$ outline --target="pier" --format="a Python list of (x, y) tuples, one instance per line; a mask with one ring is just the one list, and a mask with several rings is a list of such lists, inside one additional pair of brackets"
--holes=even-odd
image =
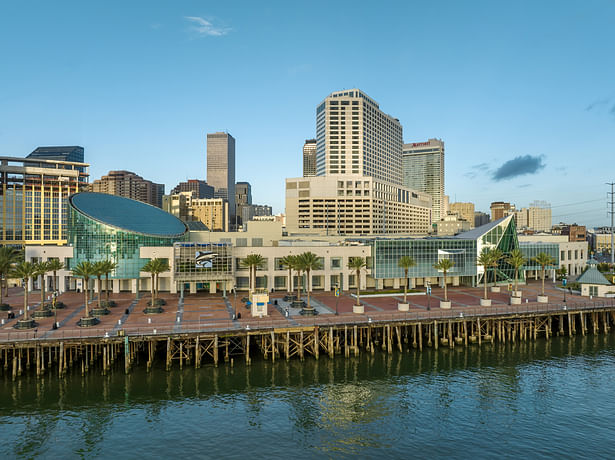
[[(325, 313), (313, 317), (285, 316), (285, 309), (273, 306), (284, 294), (274, 295), (269, 317), (252, 318), (239, 299), (203, 294), (184, 297), (162, 294), (166, 302), (163, 314), (148, 315), (143, 312), (149, 297), (137, 299), (128, 294), (114, 295), (115, 306), (94, 328), (80, 328), (75, 325), (83, 313), (83, 294), (67, 293), (60, 297), (67, 307), (56, 311), (54, 317), (36, 319), (38, 325), (34, 330), (21, 331), (13, 328), (14, 319), (5, 319), (0, 329), (0, 371), (15, 380), (26, 373), (35, 373), (38, 377), (51, 373), (61, 378), (68, 372), (108, 372), (121, 369), (128, 374), (133, 366), (163, 366), (168, 370), (175, 367), (232, 366), (240, 362), (250, 365), (253, 358), (269, 360), (352, 358), (362, 353), (420, 352), (425, 349), (482, 347), (489, 344), (527, 342), (559, 336), (608, 334), (615, 323), (615, 302), (611, 299), (591, 299), (565, 293), (552, 286), (548, 287), (549, 304), (536, 302), (539, 285), (523, 286), (524, 299), (522, 305), (509, 305), (508, 292), (490, 293), (493, 305), (489, 307), (477, 306), (483, 288), (449, 288), (452, 309), (439, 309), (439, 302), (443, 293), (436, 288), (431, 296), (409, 296), (410, 312), (398, 312), (397, 305), (403, 296), (395, 294), (383, 297), (361, 297), (366, 314), (352, 314), (353, 298), (347, 293), (338, 299), (328, 293), (312, 293), (313, 302)], [(24, 304), (19, 292), (13, 291), (8, 298), (15, 312)], [(61, 325), (58, 329), (51, 328), (55, 320)], [(237, 311), (241, 313), (241, 319), (232, 319)], [(96, 306), (96, 296), (90, 306)]]

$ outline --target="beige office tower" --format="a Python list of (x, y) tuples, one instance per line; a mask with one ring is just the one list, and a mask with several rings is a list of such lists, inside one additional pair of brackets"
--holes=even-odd
[(449, 211), (451, 214), (455, 214), (469, 223), (470, 228), (474, 228), (475, 207), (474, 203), (468, 202), (459, 202), (455, 203), (451, 203), (449, 206)]
[(317, 108), (316, 175), (323, 176), (343, 174), (354, 175), (359, 174), (393, 184), (402, 185), (401, 162), (402, 146), (403, 142), (402, 127), (399, 120), (381, 111), (377, 102), (358, 89), (332, 92)]
[(303, 149), (303, 177), (316, 176), (316, 139), (309, 139), (305, 141)]
[(444, 207), (444, 142), (438, 139), (430, 139), (426, 142), (420, 142), (405, 144), (403, 146), (402, 167), (403, 165), (403, 185), (412, 189), (427, 193), (432, 196), (432, 216), (433, 222), (438, 222), (445, 214)]
[(550, 203), (543, 201), (535, 201), (530, 204), (527, 212), (528, 214), (528, 227), (536, 231), (549, 232), (551, 231), (552, 223), (552, 212)]
[(431, 197), (427, 194), (358, 174), (339, 174), (336, 175), (286, 179), (286, 226), (289, 233), (301, 233), (325, 235), (351, 235), (402, 234), (423, 235), (431, 231)]

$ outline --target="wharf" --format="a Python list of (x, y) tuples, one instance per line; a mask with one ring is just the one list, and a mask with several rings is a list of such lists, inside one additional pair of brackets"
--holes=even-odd
[[(443, 291), (436, 288), (430, 296), (409, 296), (410, 312), (397, 312), (397, 306), (404, 294), (362, 299), (366, 314), (351, 313), (355, 300), (346, 293), (338, 299), (331, 293), (313, 293), (312, 297), (323, 313), (310, 317), (284, 315), (284, 309), (270, 305), (268, 318), (252, 318), (238, 298), (204, 294), (188, 295), (181, 302), (178, 296), (163, 294), (166, 304), (162, 314), (146, 315), (144, 311), (149, 295), (137, 300), (130, 294), (115, 294), (112, 299), (118, 304), (92, 328), (79, 328), (76, 324), (83, 312), (83, 294), (65, 293), (61, 298), (67, 308), (57, 311), (57, 317), (37, 319), (38, 325), (34, 330), (20, 331), (13, 328), (14, 319), (0, 326), (0, 371), (11, 374), (13, 380), (26, 372), (36, 372), (37, 377), (52, 371), (61, 378), (71, 369), (85, 373), (97, 368), (104, 374), (123, 363), (124, 372), (143, 362), (148, 370), (158, 361), (170, 369), (173, 365), (184, 366), (218, 365), (222, 362), (232, 366), (237, 359), (248, 365), (256, 355), (269, 360), (329, 356), (342, 355), (347, 358), (364, 353), (373, 353), (379, 348), (386, 352), (420, 352), (425, 347), (466, 347), (497, 343), (533, 341), (540, 337), (548, 339), (554, 335), (564, 335), (609, 333), (615, 322), (615, 304), (612, 299), (591, 299), (564, 293), (551, 285), (546, 288), (550, 303), (545, 304), (535, 301), (541, 285), (535, 283), (523, 287), (523, 304), (509, 305), (508, 292), (488, 293), (493, 302), (491, 307), (478, 307), (483, 288), (448, 288), (452, 309), (439, 309), (439, 302), (443, 297)], [(7, 300), (16, 311), (23, 302), (20, 291), (12, 290)], [(235, 311), (241, 312), (241, 319), (232, 320)], [(272, 299), (281, 301), (282, 293), (272, 295)], [(51, 329), (55, 320), (61, 325), (58, 329)], [(29, 298), (35, 302), (36, 292)]]

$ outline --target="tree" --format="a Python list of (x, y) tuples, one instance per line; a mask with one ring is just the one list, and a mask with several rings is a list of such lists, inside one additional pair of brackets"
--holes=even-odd
[(2, 246), (0, 249), (0, 305), (5, 305), (3, 301), (3, 287), (8, 290), (8, 284), (7, 279), (12, 270), (14, 265), (19, 261), (20, 257), (20, 251), (12, 247), (8, 246)]
[(483, 279), (484, 283), (484, 299), (488, 301), (487, 284), (487, 279), (488, 269), (491, 265), (491, 259), (490, 250), (487, 248), (483, 248), (477, 259), (477, 265), (484, 267), (484, 275)]
[(497, 280), (497, 268), (499, 264), (499, 261), (504, 258), (504, 255), (502, 251), (496, 248), (492, 248), (490, 251), (491, 264), (490, 264), (493, 270), (494, 280), (494, 287), (496, 286)]
[(352, 270), (353, 270), (356, 276), (357, 298), (357, 306), (360, 306), (360, 280), (361, 270), (366, 267), (366, 260), (362, 257), (351, 257), (348, 261), (347, 267)]
[(250, 273), (250, 294), (254, 291), (256, 283), (256, 272), (257, 268), (262, 266), (265, 260), (261, 255), (253, 253), (254, 254), (249, 254), (246, 258), (241, 261), (241, 265), (245, 268), (248, 268)]
[(518, 275), (519, 269), (528, 261), (523, 255), (522, 251), (519, 249), (513, 249), (510, 254), (506, 261), (510, 265), (515, 269), (515, 281), (514, 290), (518, 292)]
[(44, 310), (45, 304), (45, 275), (50, 271), (49, 267), (49, 263), (46, 261), (42, 261), (35, 264), (36, 272), (36, 277), (41, 276), (41, 284), (40, 288), (41, 296), (40, 311)]
[(102, 278), (105, 273), (106, 267), (104, 261), (98, 261), (93, 264), (94, 274), (97, 280), (97, 289), (98, 293), (97, 302), (98, 309), (102, 309)]
[(299, 255), (296, 262), (306, 274), (307, 280), (307, 284), (306, 288), (307, 294), (307, 309), (311, 309), (310, 302), (310, 274), (312, 270), (320, 270), (324, 267), (319, 257), (315, 254), (311, 252), (306, 252)]
[(85, 312), (85, 317), (89, 317), (88, 294), (88, 289), (89, 281), (91, 277), (95, 276), (95, 271), (93, 262), (87, 261), (80, 261), (71, 271), (73, 276), (81, 278), (84, 280), (83, 287), (84, 294)]
[(48, 265), (49, 271), (53, 272), (53, 290), (56, 291), (57, 289), (57, 272), (65, 267), (64, 263), (62, 262), (58, 259), (49, 259), (48, 261)]
[(104, 272), (106, 280), (105, 286), (106, 296), (106, 303), (108, 307), (115, 306), (115, 303), (112, 304), (109, 297), (109, 277), (110, 273), (116, 269), (118, 264), (115, 262), (107, 259), (103, 262), (104, 264)]
[(545, 296), (544, 289), (544, 282), (545, 278), (546, 266), (551, 265), (555, 263), (555, 259), (549, 255), (543, 252), (541, 252), (531, 259), (541, 266), (542, 286), (541, 296)]
[(33, 277), (37, 276), (37, 268), (35, 264), (26, 261), (22, 261), (15, 266), (12, 272), (12, 276), (16, 278), (22, 279), (24, 284), (24, 315), (23, 320), (26, 321), (28, 320), (28, 299), (29, 287), (28, 289), (29, 282)]
[(416, 266), (416, 261), (410, 256), (402, 256), (398, 261), (398, 267), (403, 268), (404, 270), (404, 304), (407, 303), (408, 276), (409, 269)]
[(281, 264), (284, 268), (288, 270), (288, 294), (291, 295), (293, 291), (292, 284), (292, 271), (296, 262), (296, 256), (292, 255), (287, 255), (281, 259)]
[(157, 301), (158, 297), (158, 290), (159, 274), (168, 271), (170, 268), (167, 260), (159, 258), (152, 258), (142, 267), (141, 271), (150, 273), (151, 277), (151, 305), (152, 307), (156, 306)]
[(567, 274), (567, 270), (565, 266), (563, 266), (555, 271), (558, 278), (559, 279), (563, 279)]
[(444, 301), (446, 302), (448, 301), (447, 292), (447, 274), (452, 268), (456, 264), (448, 258), (443, 258), (433, 265), (435, 269), (443, 272), (444, 284)]

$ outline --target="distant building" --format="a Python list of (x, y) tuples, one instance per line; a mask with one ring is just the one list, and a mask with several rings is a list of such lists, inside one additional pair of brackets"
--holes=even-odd
[(251, 204), (249, 205), (244, 205), (242, 208), (242, 225), (244, 225), (248, 222), (252, 220), (256, 217), (267, 216), (272, 216), (272, 207), (265, 205), (257, 205)]
[(230, 134), (221, 132), (207, 134), (207, 183), (214, 187), (214, 197), (223, 199), (228, 201), (229, 205), (229, 209), (232, 215), (228, 215), (229, 223), (234, 224), (234, 216), (236, 211), (235, 196), (235, 139)]
[(58, 161), (75, 162), (84, 163), (84, 148), (79, 146), (55, 146), (53, 147), (38, 147), (26, 157), (29, 159), (41, 159)]
[(411, 189), (427, 193), (432, 196), (432, 218), (435, 223), (445, 216), (444, 189), (444, 142), (438, 139), (430, 139), (426, 142), (420, 142), (407, 144), (403, 144), (402, 167), (403, 185)]
[(491, 221), (493, 222), (498, 220), (510, 214), (511, 208), (511, 204), (506, 202), (492, 202), (490, 206), (491, 216)]
[(193, 219), (201, 222), (212, 231), (229, 231), (229, 225), (228, 212), (229, 206), (227, 202), (221, 198), (215, 198), (213, 199), (193, 199), (191, 203), (190, 210)]
[(303, 149), (303, 177), (316, 176), (316, 147), (317, 143), (316, 139), (309, 139), (305, 141)]
[(475, 227), (474, 226), (475, 208), (474, 203), (468, 202), (458, 202), (456, 203), (451, 203), (449, 206), (449, 213), (458, 215), (462, 219), (468, 222), (471, 228)]
[(477, 211), (475, 211), (474, 216), (474, 227), (479, 227), (483, 225), (485, 225), (490, 222), (489, 215), (483, 212)]
[(568, 236), (569, 241), (573, 242), (578, 241), (587, 241), (587, 231), (585, 226), (580, 226), (576, 224), (566, 225), (561, 228), (561, 234)]
[(470, 223), (466, 220), (460, 217), (456, 214), (449, 214), (442, 219), (436, 223), (436, 230), (438, 236), (447, 236), (456, 235), (460, 233), (465, 232), (470, 230)]
[(125, 197), (144, 202), (158, 207), (162, 207), (162, 197), (164, 194), (164, 184), (158, 184), (148, 180), (132, 172), (123, 170), (111, 171), (108, 174), (93, 182), (90, 187), (90, 191)]
[[(250, 183), (246, 182), (237, 182), (235, 188), (235, 200), (236, 204), (235, 223), (237, 227), (243, 224), (245, 220), (244, 217), (245, 210), (252, 204), (252, 198), (251, 187)], [(250, 211), (247, 211), (248, 216)], [(249, 218), (246, 220), (250, 220)]]
[(528, 230), (536, 232), (551, 232), (552, 227), (551, 222), (551, 209), (549, 204), (542, 201), (530, 203), (530, 207), (517, 210), (513, 207), (507, 212), (514, 214), (518, 230)]
[(174, 195), (183, 192), (190, 192), (194, 198), (214, 198), (214, 188), (206, 183), (205, 181), (197, 179), (190, 179), (184, 182), (180, 182), (176, 187), (171, 190), (170, 195)]

